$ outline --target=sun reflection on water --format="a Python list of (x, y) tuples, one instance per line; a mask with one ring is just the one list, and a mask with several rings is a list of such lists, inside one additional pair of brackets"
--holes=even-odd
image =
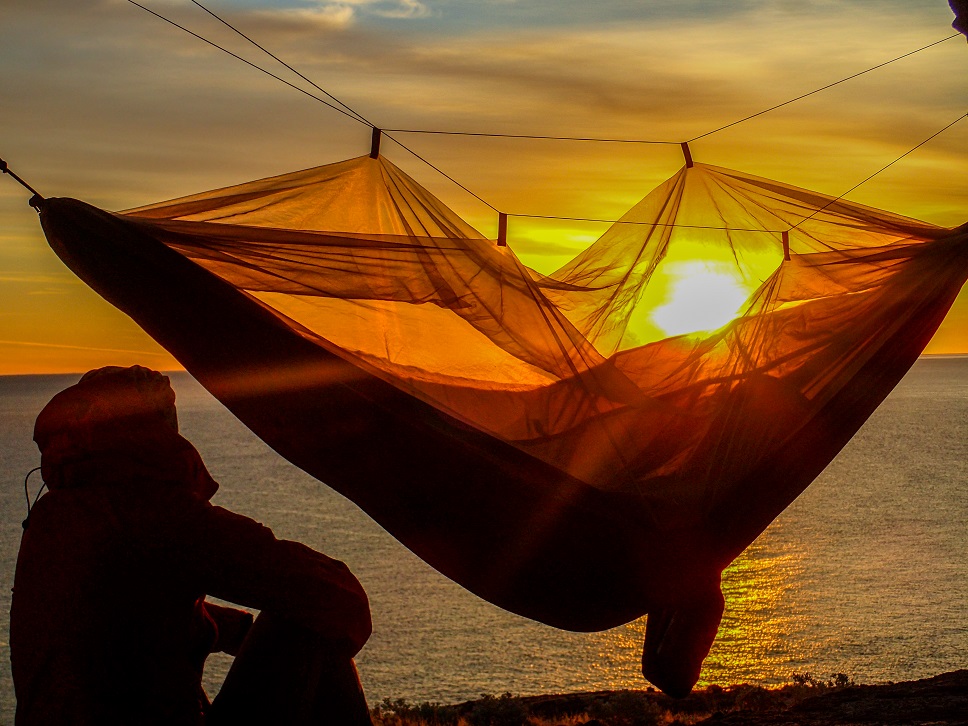
[(803, 648), (808, 639), (799, 637), (806, 627), (806, 621), (797, 605), (797, 583), (802, 573), (802, 554), (790, 542), (778, 537), (763, 537), (752, 545), (725, 570), (721, 585), (726, 599), (726, 607), (716, 640), (704, 664), (699, 685), (751, 682), (763, 684), (789, 682), (792, 664), (807, 663), (809, 655)]
[[(778, 535), (784, 524), (775, 521), (773, 527), (731, 564), (723, 574), (722, 586), (726, 601), (726, 607), (716, 640), (704, 664), (698, 687), (714, 684), (725, 686), (746, 681), (763, 685), (789, 683), (792, 671), (808, 667), (817, 654), (803, 635), (808, 623), (799, 606), (797, 585), (802, 575), (802, 555), (789, 538)], [(642, 618), (624, 626), (597, 634), (598, 658), (593, 667), (601, 680), (611, 688), (643, 688), (639, 667), (647, 620)]]

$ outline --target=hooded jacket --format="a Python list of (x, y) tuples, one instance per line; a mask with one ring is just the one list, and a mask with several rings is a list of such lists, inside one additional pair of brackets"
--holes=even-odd
[(200, 603), (205, 594), (279, 615), (315, 630), (350, 658), (363, 646), (372, 628), (364, 589), (344, 564), (298, 543), (277, 539), (267, 527), (208, 502), (218, 488), (194, 447), (177, 433), (173, 392), (166, 377), (142, 367), (94, 371), (55, 397), (38, 417), (34, 437), (42, 453), (42, 475), (49, 490), (29, 512), (18, 558), (11, 614), (11, 663), (17, 701), (17, 725), (64, 724), (109, 726), (115, 724), (200, 724), (205, 700), (200, 683), (201, 663), (218, 635)]

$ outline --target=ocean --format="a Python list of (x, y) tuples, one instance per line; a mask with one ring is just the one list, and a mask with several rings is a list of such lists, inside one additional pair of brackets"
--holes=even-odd
[[(824, 677), (843, 672), (863, 683), (905, 680), (968, 667), (968, 357), (923, 357), (853, 440), (819, 477), (724, 574), (726, 613), (716, 642), (705, 664), (700, 684), (747, 682), (766, 685), (788, 682), (793, 671)], [(371, 705), (387, 698), (448, 703), (505, 692), (521, 695), (648, 686), (639, 673), (644, 619), (602, 633), (580, 634), (559, 631), (500, 610), (457, 586), (420, 561), (351, 503), (277, 456), (186, 374), (172, 374), (183, 433), (195, 443), (221, 487), (215, 502), (266, 523), (281, 537), (298, 540), (346, 562), (362, 581), (371, 599), (374, 635), (358, 657), (358, 667)], [(34, 417), (53, 394), (76, 381), (78, 376), (0, 376), (0, 515), (0, 723), (12, 723), (15, 704), (9, 666), (8, 623), (11, 589), (25, 506), (22, 478), (40, 459), (31, 438)], [(205, 673), (208, 691), (214, 693), (231, 659), (213, 655)], [(41, 481), (35, 474), (29, 484), (33, 493)]]

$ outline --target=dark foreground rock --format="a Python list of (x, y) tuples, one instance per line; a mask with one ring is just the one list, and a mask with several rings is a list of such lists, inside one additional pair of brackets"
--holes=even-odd
[(780, 713), (768, 713), (745, 710), (716, 714), (700, 723), (708, 725), (742, 724), (749, 726), (787, 725), (808, 726), (845, 726), (849, 724), (881, 724), (886, 725), (919, 724), (968, 724), (968, 669), (916, 681), (879, 685), (861, 685), (830, 689), (813, 697), (808, 697)]
[[(705, 726), (826, 726), (873, 725), (968, 726), (968, 670), (960, 670), (921, 680), (879, 685), (844, 685), (848, 680), (826, 683), (812, 679), (773, 689), (744, 685), (722, 688), (714, 686), (697, 691), (683, 699), (674, 699), (654, 691), (610, 691), (514, 698), (507, 694), (444, 708), (448, 710), (455, 722), (461, 717), (473, 725), (516, 726), (532, 723), (553, 725), (578, 717), (589, 719), (588, 726), (695, 726), (701, 724)], [(430, 723), (446, 723), (450, 720), (441, 713), (441, 718)]]

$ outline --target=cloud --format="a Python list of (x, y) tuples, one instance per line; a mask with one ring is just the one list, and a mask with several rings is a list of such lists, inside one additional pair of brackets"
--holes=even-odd
[(279, 19), (286, 23), (298, 24), (304, 29), (308, 27), (340, 29), (349, 27), (362, 16), (372, 16), (390, 19), (412, 19), (428, 17), (431, 13), (428, 6), (419, 0), (315, 0), (312, 7), (288, 7), (269, 10), (255, 10), (247, 14), (272, 22)]
[(345, 3), (331, 3), (311, 8), (286, 8), (270, 10), (259, 10), (248, 13), (252, 18), (265, 24), (274, 25), (282, 29), (298, 29), (302, 34), (315, 29), (341, 29), (350, 26), (355, 18), (355, 10), (352, 5)]
[(373, 13), (388, 18), (420, 18), (430, 16), (430, 9), (423, 3), (418, 0), (398, 0), (398, 2), (382, 9), (378, 8), (374, 8)]

